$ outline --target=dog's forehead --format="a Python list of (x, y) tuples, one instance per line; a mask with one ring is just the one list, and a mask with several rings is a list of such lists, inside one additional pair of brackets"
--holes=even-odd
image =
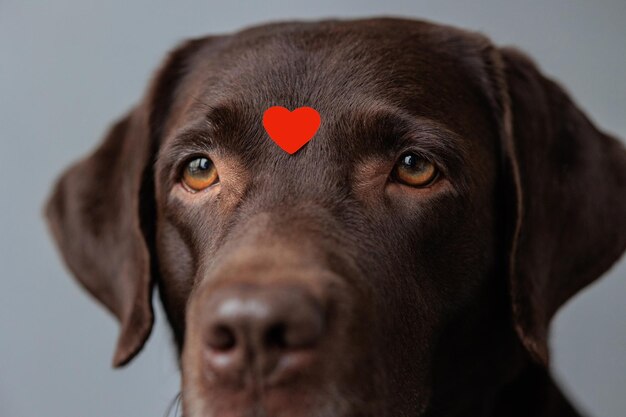
[(353, 127), (367, 125), (369, 116), (403, 115), (433, 121), (463, 138), (490, 141), (493, 132), (492, 113), (487, 109), (480, 54), (484, 39), (455, 29), (421, 22), (392, 19), (376, 19), (357, 21), (332, 21), (313, 23), (281, 24), (257, 27), (226, 37), (216, 46), (209, 43), (197, 53), (176, 98), (175, 115), (170, 119), (171, 131), (183, 130), (188, 126), (198, 126), (217, 115), (239, 130), (228, 136), (242, 149), (254, 148), (254, 158), (283, 157), (278, 148), (268, 140), (262, 126), (263, 112), (271, 106), (284, 106), (291, 110), (304, 106), (311, 106), (321, 114), (322, 122), (319, 132), (312, 142), (306, 146), (305, 154), (317, 160), (323, 152), (325, 161), (345, 159), (346, 152), (359, 153), (370, 146), (365, 137), (345, 142), (346, 136), (357, 138)]
[(449, 98), (455, 106), (459, 97), (470, 98), (480, 76), (480, 50), (483, 46), (482, 38), (447, 27), (420, 22), (391, 19), (368, 20), (337, 22), (333, 21), (262, 26), (231, 35), (226, 42), (221, 43), (218, 52), (199, 56), (201, 64), (196, 66), (194, 80), (203, 91), (202, 99), (213, 103), (226, 96), (255, 104), (262, 108), (275, 104), (293, 108), (309, 104), (322, 110), (325, 106), (332, 107), (334, 113), (357, 95), (367, 95), (401, 106), (444, 107)]

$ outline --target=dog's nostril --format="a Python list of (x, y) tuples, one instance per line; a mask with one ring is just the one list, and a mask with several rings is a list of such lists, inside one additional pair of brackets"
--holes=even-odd
[(268, 326), (263, 336), (264, 346), (269, 349), (271, 348), (283, 350), (289, 350), (306, 349), (314, 347), (320, 340), (323, 330), (323, 323), (321, 314), (317, 314), (317, 311), (313, 309), (303, 309), (299, 311), (292, 311), (291, 316), (281, 321)]
[(286, 338), (286, 325), (283, 323), (279, 323), (270, 326), (265, 333), (264, 338), (264, 343), (267, 348), (272, 349), (284, 349), (288, 347), (288, 344)]
[(227, 326), (223, 325), (216, 325), (209, 333), (207, 342), (210, 348), (214, 350), (219, 351), (225, 352), (235, 348), (237, 342), (235, 334), (232, 329)]

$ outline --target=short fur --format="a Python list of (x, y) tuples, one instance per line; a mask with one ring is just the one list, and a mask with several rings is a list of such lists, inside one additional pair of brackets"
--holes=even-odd
[[(121, 329), (113, 364), (123, 366), (139, 352), (149, 335), (153, 320), (151, 292), (156, 283), (181, 356), (184, 412), (188, 417), (211, 416), (577, 416), (549, 376), (547, 339), (550, 320), (563, 302), (601, 275), (620, 257), (626, 246), (626, 152), (618, 141), (597, 129), (574, 104), (562, 87), (546, 77), (528, 57), (511, 48), (498, 48), (482, 35), (421, 21), (385, 18), (364, 20), (278, 23), (250, 28), (231, 35), (205, 37), (186, 42), (170, 54), (156, 74), (144, 98), (109, 131), (98, 150), (63, 173), (47, 205), (46, 215), (65, 261), (83, 286), (121, 321)], [(208, 300), (221, 291), (235, 291), (243, 285), (264, 288), (295, 286), (325, 306), (329, 325), (314, 355), (315, 364), (288, 384), (274, 387), (257, 374), (246, 384), (234, 386), (205, 376), (203, 352)], [(293, 156), (287, 155), (268, 139), (260, 121), (264, 110), (273, 105), (316, 108), (323, 122), (313, 140)], [(441, 178), (429, 188), (415, 189), (388, 181), (396, 160), (407, 149), (423, 154), (440, 168)], [(212, 190), (191, 195), (180, 186), (181, 165), (195, 154), (207, 154), (217, 166), (221, 182)]]

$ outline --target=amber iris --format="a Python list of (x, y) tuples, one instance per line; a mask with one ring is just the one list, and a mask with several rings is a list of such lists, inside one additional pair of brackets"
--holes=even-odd
[(186, 166), (183, 173), (182, 180), (185, 186), (192, 191), (201, 191), (218, 182), (219, 179), (216, 168), (212, 161), (207, 158), (202, 157), (191, 160)]
[(435, 166), (431, 162), (424, 158), (412, 153), (406, 153), (399, 159), (394, 168), (392, 175), (395, 181), (413, 187), (425, 187), (434, 182), (438, 175), (438, 172)]

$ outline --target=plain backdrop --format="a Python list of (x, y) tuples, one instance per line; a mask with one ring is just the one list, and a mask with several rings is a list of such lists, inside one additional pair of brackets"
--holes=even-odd
[[(62, 265), (41, 219), (41, 207), (54, 179), (65, 166), (94, 147), (109, 124), (139, 99), (150, 75), (168, 50), (184, 38), (210, 33), (226, 32), (269, 20), (384, 15), (419, 17), (481, 31), (500, 44), (515, 44), (537, 59), (544, 71), (561, 81), (598, 126), (626, 138), (626, 0), (575, 1), (431, 0), (340, 1), (334, 0), (230, 2), (140, 0), (58, 0), (52, 1), (0, 0), (0, 417), (132, 417), (164, 416), (179, 388), (179, 373), (161, 312), (155, 330), (143, 353), (129, 367), (114, 372), (110, 367), (118, 323), (76, 286)], [(559, 314), (552, 327), (553, 371), (570, 398), (585, 412), (596, 417), (626, 416), (626, 263), (623, 259), (601, 280), (573, 299)]]

